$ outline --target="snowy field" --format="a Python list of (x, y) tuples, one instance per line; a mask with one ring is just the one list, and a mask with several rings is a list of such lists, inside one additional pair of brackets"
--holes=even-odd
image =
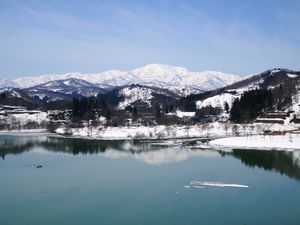
[(300, 132), (299, 134), (295, 134), (289, 133), (291, 134), (279, 135), (258, 135), (239, 137), (234, 137), (222, 138), (214, 140), (210, 142), (210, 145), (214, 147), (218, 147), (239, 148), (244, 148), (257, 149), (270, 150), (274, 149), (281, 150), (300, 150)]

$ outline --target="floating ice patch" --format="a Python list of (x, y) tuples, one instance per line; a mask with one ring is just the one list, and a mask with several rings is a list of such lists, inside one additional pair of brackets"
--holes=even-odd
[(201, 189), (206, 188), (204, 186), (194, 185), (188, 185), (184, 186), (184, 188), (188, 188)]
[(197, 185), (213, 187), (229, 187), (242, 188), (246, 188), (250, 187), (248, 185), (238, 184), (234, 184), (219, 182), (209, 182), (195, 181), (191, 181), (190, 184), (193, 185)]

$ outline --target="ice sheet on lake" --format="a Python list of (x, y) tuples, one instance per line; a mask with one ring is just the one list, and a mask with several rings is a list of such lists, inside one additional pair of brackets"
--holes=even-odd
[(188, 188), (192, 188), (197, 189), (201, 189), (206, 188), (204, 186), (192, 185), (187, 185), (183, 187)]
[(214, 187), (224, 187), (241, 188), (249, 188), (249, 186), (248, 185), (240, 184), (228, 183), (218, 182), (196, 181), (192, 181), (189, 183), (191, 184), (184, 187), (191, 188), (197, 188)]

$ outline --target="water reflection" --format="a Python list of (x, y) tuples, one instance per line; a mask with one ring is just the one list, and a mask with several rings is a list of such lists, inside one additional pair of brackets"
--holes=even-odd
[(179, 161), (184, 161), (194, 156), (204, 156), (208, 157), (219, 156), (218, 152), (210, 150), (202, 151), (195, 151), (190, 149), (192, 148), (186, 148), (178, 146), (174, 146), (172, 147), (165, 147), (163, 148), (150, 151), (138, 152), (117, 151), (113, 149), (110, 149), (104, 153), (105, 158), (106, 157), (113, 158), (127, 158), (129, 157), (137, 159), (150, 164), (161, 164)]
[(236, 158), (240, 159), (246, 166), (253, 167), (263, 168), (264, 170), (275, 171), (293, 178), (300, 180), (300, 152), (298, 151), (293, 152), (279, 151), (274, 150), (272, 151), (250, 150), (233, 149), (232, 152), (228, 153)]
[(133, 158), (152, 164), (159, 164), (177, 161), (182, 161), (196, 155), (215, 156), (219, 156), (219, 153), (212, 151), (198, 151), (192, 150), (192, 148), (188, 146), (186, 141), (169, 141), (151, 142), (132, 140), (116, 140), (112, 141), (98, 140), (88, 140), (69, 138), (43, 137), (2, 137), (0, 140), (0, 153), (3, 159), (5, 159), (5, 155), (12, 154), (20, 154), (31, 150), (40, 153), (62, 153), (75, 155), (96, 154), (100, 154), (105, 157), (112, 158)]
[(5, 157), (5, 155), (9, 154), (13, 154), (15, 155), (20, 154), (24, 152), (32, 150), (34, 146), (36, 141), (34, 139), (30, 138), (20, 138), (12, 136), (0, 136), (0, 155), (4, 161)]
[(248, 167), (257, 167), (266, 170), (278, 172), (300, 181), (300, 152), (267, 151), (255, 150), (243, 150), (235, 149), (229, 152), (208, 149), (202, 150), (194, 147), (200, 142), (198, 141), (174, 140), (170, 141), (150, 142), (130, 140), (116, 140), (112, 141), (96, 140), (88, 140), (68, 138), (46, 137), (48, 136), (34, 137), (24, 137), (0, 136), (0, 155), (4, 160), (6, 155), (11, 154), (15, 155), (30, 151), (52, 153), (62, 153), (72, 155), (98, 154), (105, 157), (112, 158), (133, 158), (151, 164), (159, 164), (187, 160), (192, 157), (197, 156), (216, 157), (225, 156), (230, 156), (240, 160)]

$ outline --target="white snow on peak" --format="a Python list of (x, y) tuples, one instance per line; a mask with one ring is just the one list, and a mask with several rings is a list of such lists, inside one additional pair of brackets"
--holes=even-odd
[(185, 68), (160, 64), (151, 64), (128, 71), (112, 70), (100, 73), (87, 74), (77, 73), (55, 74), (51, 74), (39, 76), (18, 78), (12, 81), (23, 88), (26, 88), (52, 81), (73, 78), (81, 79), (100, 86), (119, 86), (136, 84), (159, 87), (186, 93), (187, 94), (195, 90), (208, 90), (226, 86), (242, 79), (239, 76), (215, 71), (192, 72)]
[(277, 73), (281, 71), (280, 69), (273, 69), (272, 71), (271, 69), (271, 74), (273, 74)]
[(14, 87), (18, 87), (18, 85), (13, 81), (11, 81), (7, 79), (4, 79), (0, 80), (0, 88), (7, 88)]

